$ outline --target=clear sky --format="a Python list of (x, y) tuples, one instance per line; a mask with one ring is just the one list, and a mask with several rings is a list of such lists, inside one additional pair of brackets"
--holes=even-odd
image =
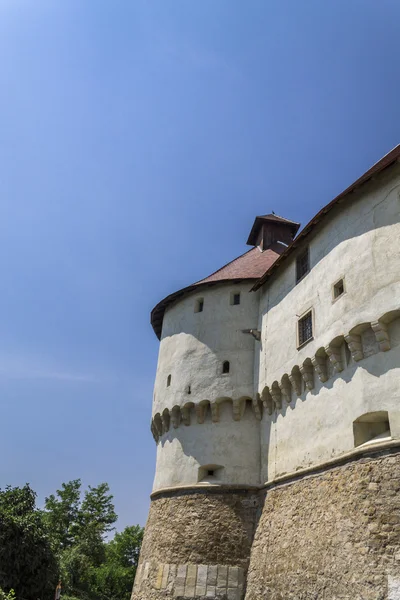
[(150, 309), (165, 295), (203, 277), (246, 250), (245, 242), (256, 214), (277, 213), (305, 224), (318, 210), (400, 141), (400, 75), (399, 42), (400, 2), (392, 0), (0, 0), (0, 416), (0, 486), (31, 483), (41, 501), (64, 481), (77, 477), (93, 485), (105, 480), (111, 485), (120, 519), (117, 527), (145, 522), (155, 463), (155, 446), (149, 427), (158, 342), (149, 324)]

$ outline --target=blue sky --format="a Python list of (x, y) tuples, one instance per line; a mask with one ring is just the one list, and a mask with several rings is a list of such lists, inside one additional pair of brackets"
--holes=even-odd
[(108, 481), (114, 494), (120, 527), (146, 521), (155, 461), (155, 446), (149, 430), (153, 381), (159, 344), (149, 324), (149, 311), (164, 295), (203, 277), (246, 250), (245, 242), (255, 215), (272, 211), (304, 224), (324, 205), (400, 141), (398, 29), (400, 6), (397, 0), (253, 0), (244, 3), (237, 0), (1, 0), (0, 5), (0, 405), (1, 409), (0, 486), (32, 483), (41, 501), (64, 481), (80, 477), (86, 485)]

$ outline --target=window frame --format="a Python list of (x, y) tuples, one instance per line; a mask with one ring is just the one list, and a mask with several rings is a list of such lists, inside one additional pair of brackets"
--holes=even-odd
[[(303, 348), (303, 347), (314, 339), (315, 331), (315, 320), (314, 311), (313, 307), (310, 307), (299, 316), (297, 317), (296, 328), (296, 342), (298, 351)], [(311, 336), (304, 341), (300, 342), (300, 322), (306, 318), (310, 313), (311, 320)]]
[[(345, 295), (347, 290), (346, 291), (345, 277), (343, 276), (339, 278), (332, 284), (332, 303), (334, 303)], [(336, 286), (341, 282), (342, 282), (343, 288), (343, 292), (337, 296), (335, 296), (335, 292)]]
[[(296, 281), (296, 285), (301, 281), (307, 276), (311, 269), (310, 264), (310, 246), (307, 246), (303, 251), (296, 256), (295, 271)], [(305, 256), (307, 256), (307, 269), (300, 277), (299, 274), (299, 266), (300, 260)]]

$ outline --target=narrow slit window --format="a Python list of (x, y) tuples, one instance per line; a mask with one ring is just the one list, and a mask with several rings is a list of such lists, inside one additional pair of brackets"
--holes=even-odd
[(231, 302), (230, 300), (231, 305), (240, 305), (241, 298), (240, 297), (240, 292), (236, 292), (231, 294)]
[(187, 394), (191, 394), (191, 387), (189, 384), (187, 387)]
[(340, 297), (344, 292), (345, 291), (344, 286), (344, 281), (345, 280), (341, 279), (333, 285), (333, 298), (336, 299)]
[(171, 384), (171, 374), (169, 374), (167, 378), (167, 386), (168, 388)]
[(298, 320), (298, 345), (299, 347), (311, 339), (313, 338), (313, 334), (312, 311), (310, 311)]
[(308, 273), (310, 269), (309, 258), (309, 249), (308, 247), (296, 258), (296, 282), (298, 282)]
[(224, 374), (228, 374), (230, 371), (230, 365), (229, 361), (224, 361), (222, 367), (222, 373)]
[(193, 312), (198, 313), (203, 312), (204, 304), (204, 298), (200, 298), (196, 300), (195, 305), (195, 311)]

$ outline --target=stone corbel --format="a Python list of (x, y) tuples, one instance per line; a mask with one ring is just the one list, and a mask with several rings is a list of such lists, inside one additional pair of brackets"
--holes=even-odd
[(162, 416), (162, 421), (163, 431), (164, 433), (169, 431), (170, 427), (170, 415), (168, 410), (167, 409), (163, 411)]
[(354, 361), (358, 362), (364, 358), (363, 348), (362, 345), (361, 336), (356, 334), (349, 334), (344, 336), (352, 357)]
[(385, 352), (391, 349), (390, 339), (388, 330), (386, 324), (378, 320), (371, 323), (371, 327), (375, 334), (375, 337), (379, 345), (381, 351)]
[(171, 412), (171, 416), (172, 424), (175, 429), (178, 428), (181, 422), (182, 418), (181, 411), (179, 407), (174, 407)]
[(243, 415), (245, 407), (245, 401), (241, 399), (234, 399), (232, 404), (232, 408), (233, 416), (234, 421), (240, 421)]
[(261, 398), (259, 393), (258, 392), (252, 402), (253, 409), (256, 419), (260, 421), (262, 418), (262, 405)]
[(269, 388), (266, 386), (263, 391), (261, 396), (262, 400), (262, 402), (268, 414), (271, 415), (273, 411), (273, 400), (269, 391)]
[(205, 406), (201, 404), (197, 404), (196, 406), (195, 404), (195, 408), (197, 420), (198, 425), (199, 424), (203, 424), (205, 419), (206, 408)]
[(291, 401), (291, 385), (288, 377), (284, 376), (281, 381), (279, 385), (283, 399), (284, 397), (286, 401), (289, 405)]
[(163, 425), (162, 420), (160, 414), (157, 413), (154, 417), (153, 421), (154, 425), (156, 431), (158, 436), (161, 437), (163, 433)]
[(306, 387), (308, 390), (312, 390), (314, 387), (314, 378), (313, 367), (311, 361), (310, 362), (306, 362), (299, 366), (300, 372)]
[(323, 383), (327, 381), (328, 379), (326, 360), (326, 355), (324, 356), (320, 355), (316, 355), (311, 358), (311, 360), (312, 364), (318, 376), (319, 380)]
[(158, 443), (159, 439), (159, 437), (158, 433), (154, 424), (154, 422), (152, 419), (151, 424), (151, 432), (156, 443)]
[(219, 404), (218, 405), (215, 401), (211, 406), (212, 421), (215, 423), (219, 422), (220, 417)]
[(182, 421), (186, 426), (190, 426), (191, 422), (191, 419), (190, 414), (191, 408), (187, 406), (183, 406), (181, 409), (182, 415)]
[(293, 373), (292, 373), (288, 375), (290, 383), (291, 383), (292, 387), (297, 395), (299, 397), (302, 393), (301, 379), (300, 378), (297, 374)]
[(282, 396), (281, 391), (277, 383), (276, 384), (274, 383), (271, 387), (270, 393), (274, 403), (277, 409), (281, 409), (282, 407)]
[(333, 346), (329, 344), (325, 347), (325, 349), (326, 353), (336, 372), (340, 372), (344, 370), (343, 362), (341, 354), (341, 351), (339, 346)]

